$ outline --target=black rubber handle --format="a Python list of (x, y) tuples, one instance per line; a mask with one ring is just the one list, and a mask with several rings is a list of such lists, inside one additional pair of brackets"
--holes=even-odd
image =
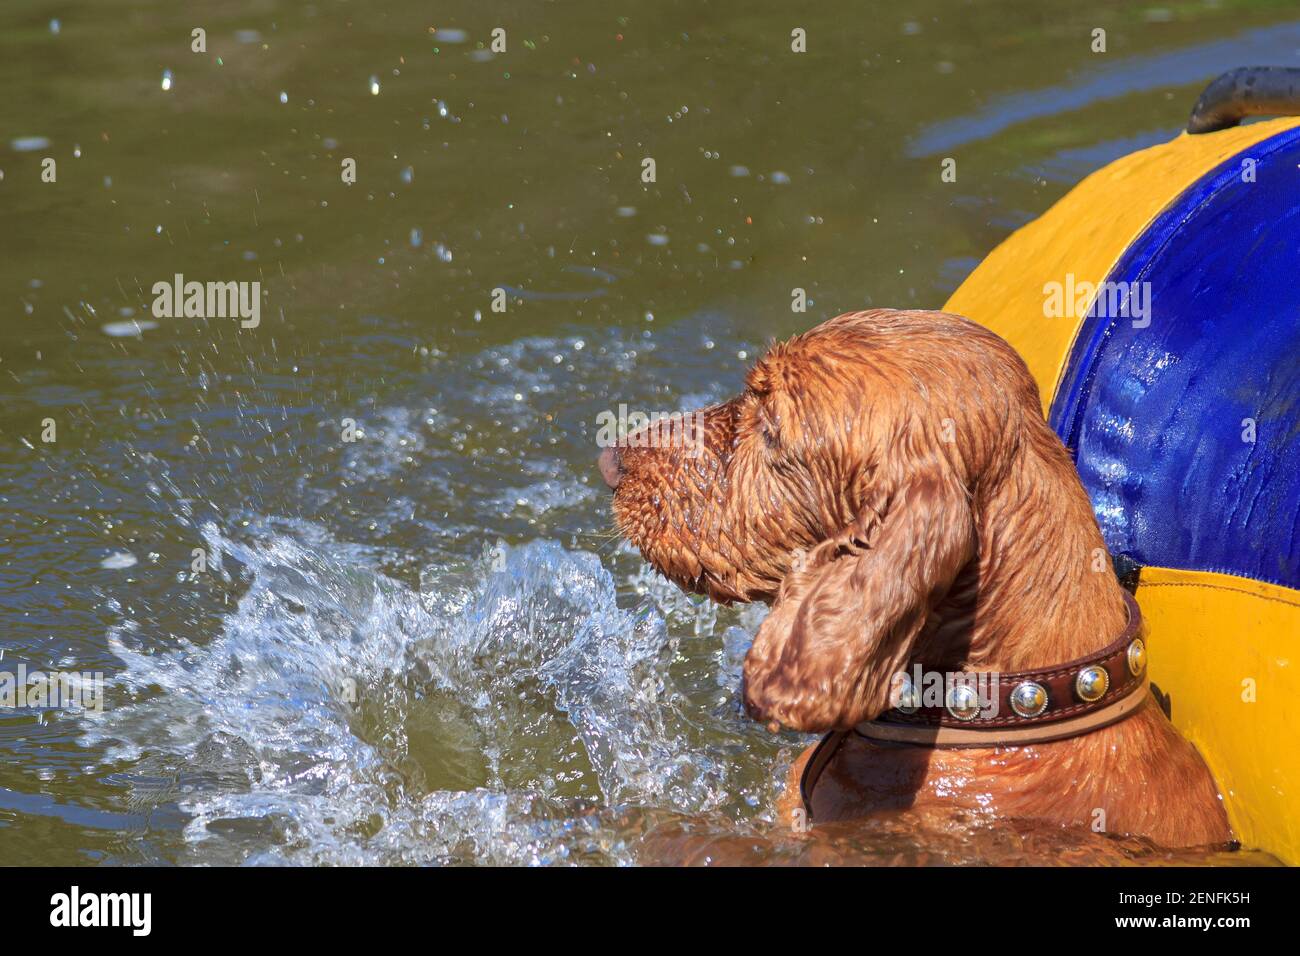
[(1187, 126), (1188, 133), (1199, 134), (1235, 127), (1244, 117), (1256, 115), (1300, 115), (1300, 68), (1280, 67), (1243, 67), (1224, 73), (1207, 86), (1195, 104)]

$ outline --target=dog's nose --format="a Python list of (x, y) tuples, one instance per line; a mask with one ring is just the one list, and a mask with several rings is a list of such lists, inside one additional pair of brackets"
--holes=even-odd
[(598, 466), (603, 479), (611, 489), (616, 489), (622, 476), (622, 470), (619, 453), (617, 447), (607, 447), (600, 454), (598, 460)]

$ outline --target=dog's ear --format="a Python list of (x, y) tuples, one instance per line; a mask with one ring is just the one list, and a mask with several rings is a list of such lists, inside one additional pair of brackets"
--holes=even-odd
[(967, 491), (942, 458), (920, 463), (910, 461), (907, 472), (877, 492), (848, 528), (818, 546), (783, 582), (777, 601), (760, 628), (744, 664), (745, 705), (752, 717), (805, 731), (847, 729), (888, 709), (892, 676), (903, 669), (931, 608), (944, 598), (960, 570), (975, 556), (974, 524)]

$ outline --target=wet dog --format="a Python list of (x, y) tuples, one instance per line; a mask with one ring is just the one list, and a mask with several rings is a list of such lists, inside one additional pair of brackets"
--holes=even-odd
[(613, 490), (616, 525), (656, 569), (678, 585), (723, 603), (761, 601), (772, 606), (744, 662), (745, 709), (757, 720), (802, 731), (839, 733), (818, 762), (815, 790), (798, 791), (811, 750), (794, 765), (783, 812), (808, 811), (816, 822), (851, 820), (879, 810), (941, 806), (1144, 836), (1166, 846), (1224, 843), (1232, 836), (1214, 781), (1195, 749), (1179, 735), (1142, 684), (1122, 718), (1055, 740), (953, 747), (879, 739), (870, 730), (882, 716), (897, 712), (899, 676), (919, 666), (938, 671), (1023, 674), (1086, 658), (1123, 634), (1131, 612), (1109, 561), (1093, 511), (1064, 446), (1044, 421), (1037, 387), (1020, 357), (997, 335), (961, 317), (935, 312), (878, 310), (840, 316), (774, 347), (748, 371), (741, 394), (694, 417), (688, 434), (651, 425), (601, 454), (600, 471)]

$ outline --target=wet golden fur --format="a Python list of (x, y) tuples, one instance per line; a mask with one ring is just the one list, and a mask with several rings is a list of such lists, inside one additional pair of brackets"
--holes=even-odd
[[(963, 318), (936, 312), (876, 310), (840, 316), (774, 347), (750, 369), (740, 396), (703, 412), (703, 435), (692, 433), (696, 446), (650, 447), (634, 441), (619, 450), (619, 477), (613, 508), (619, 528), (657, 569), (679, 585), (721, 601), (764, 601), (772, 606), (744, 663), (744, 705), (755, 719), (805, 731), (845, 730), (886, 710), (892, 675), (918, 662), (934, 669), (1012, 671), (1046, 666), (1085, 655), (1107, 644), (1125, 625), (1125, 608), (1091, 506), (1065, 449), (1043, 419), (1037, 387), (1016, 351), (995, 334)], [(1203, 763), (1152, 701), (1137, 715), (1113, 727), (1067, 741), (1016, 748), (956, 751), (877, 745), (852, 736), (819, 782), (814, 810), (819, 821), (932, 802), (1089, 826), (1101, 818), (1107, 831), (1142, 834), (1170, 846), (1228, 841), (1231, 835), (1213, 782)]]

